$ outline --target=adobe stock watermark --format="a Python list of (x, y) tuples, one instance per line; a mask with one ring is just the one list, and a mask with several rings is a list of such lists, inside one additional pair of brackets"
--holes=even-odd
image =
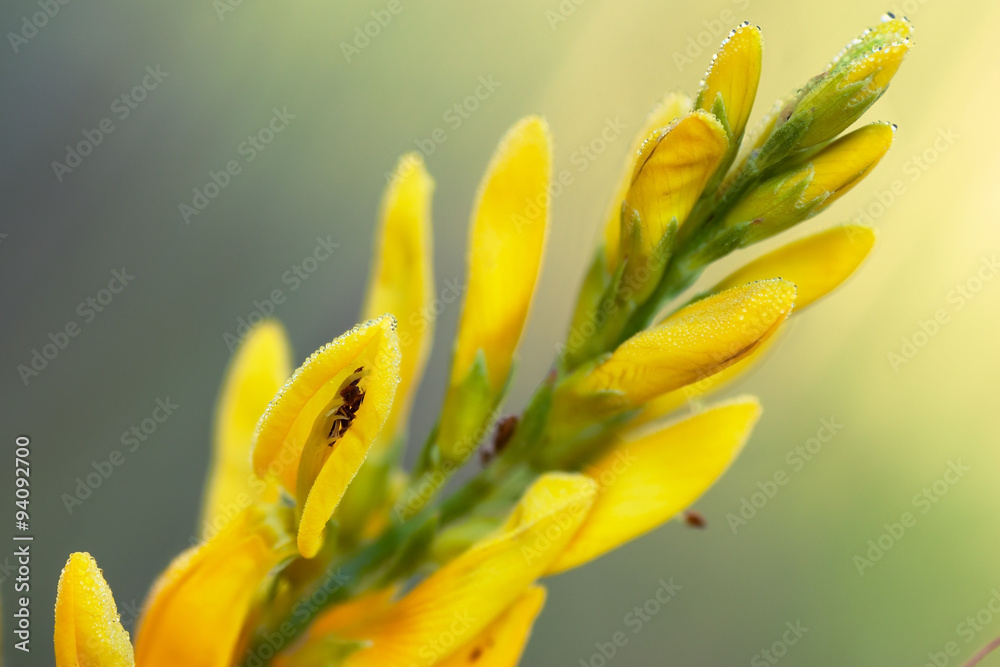
[(553, 8), (545, 10), (545, 17), (552, 31), (554, 31), (563, 23), (567, 21), (577, 10), (581, 6), (585, 4), (587, 0), (562, 0)]
[(237, 158), (229, 159), (219, 171), (209, 170), (208, 179), (202, 186), (197, 186), (192, 189), (193, 195), (190, 203), (182, 202), (178, 205), (180, 215), (186, 225), (191, 223), (192, 218), (199, 216), (230, 184), (233, 178), (242, 173), (245, 166), (257, 159), (296, 116), (288, 112), (287, 107), (281, 109), (273, 108), (271, 117), (257, 132), (248, 135), (235, 149), (236, 154), (243, 158), (242, 162)]
[(988, 257), (982, 257), (979, 264), (970, 276), (955, 285), (946, 295), (946, 301), (950, 308), (939, 308), (928, 318), (918, 320), (912, 333), (902, 336), (899, 348), (887, 352), (887, 360), (893, 372), (898, 373), (900, 368), (911, 363), (920, 352), (941, 332), (942, 328), (951, 322), (953, 316), (960, 311), (978, 295), (980, 291), (1000, 273), (1000, 263), (994, 253)]
[(751, 658), (750, 663), (752, 667), (768, 667), (778, 664), (789, 652), (790, 648), (794, 646), (809, 632), (809, 628), (802, 625), (802, 621), (798, 619), (794, 622), (786, 621), (784, 630), (780, 638), (772, 643), (768, 648), (763, 649)]
[(340, 246), (329, 235), (325, 238), (317, 237), (315, 247), (301, 261), (294, 264), (281, 274), (281, 283), (288, 286), (287, 290), (280, 288), (274, 288), (264, 298), (252, 300), (253, 309), (245, 316), (236, 317), (236, 327), (234, 332), (223, 332), (222, 338), (230, 352), (234, 352), (251, 328), (274, 314), (278, 306), (284, 304), (288, 294), (296, 292)]
[(116, 130), (115, 119), (121, 122), (126, 120), (138, 106), (171, 74), (162, 70), (161, 65), (145, 67), (145, 74), (138, 84), (115, 98), (109, 106), (110, 114), (97, 122), (94, 127), (81, 130), (82, 137), (74, 144), (65, 146), (65, 155), (62, 162), (54, 160), (51, 165), (57, 181), (61, 183), (66, 175), (71, 173), (82, 164), (85, 158), (92, 154), (96, 147), (102, 144), (106, 137)]
[(588, 170), (591, 165), (608, 150), (609, 146), (618, 140), (628, 127), (619, 117), (612, 118), (608, 117), (601, 128), (592, 139), (577, 146), (569, 155), (569, 162), (575, 168), (575, 172), (565, 168), (554, 174), (546, 191), (538, 194), (534, 199), (526, 197), (522, 210), (511, 215), (517, 230), (521, 230), (526, 226), (538, 222), (544, 208), (560, 197), (576, 181), (576, 174), (581, 174)]
[(579, 667), (604, 667), (618, 655), (620, 650), (629, 644), (631, 638), (642, 632), (664, 608), (668, 604), (674, 599), (683, 586), (674, 582), (673, 577), (665, 580), (661, 578), (657, 581), (658, 586), (653, 595), (624, 615), (622, 622), (625, 628), (614, 631), (606, 641), (599, 641), (594, 644), (596, 650), (587, 657), (579, 660)]
[[(874, 539), (868, 540), (866, 552), (853, 556), (853, 563), (860, 576), (864, 576), (866, 570), (870, 569), (903, 539), (906, 533), (917, 525), (918, 516), (910, 511), (901, 514), (897, 522), (883, 524), (884, 531)], [(971, 468), (963, 464), (960, 458), (949, 462), (941, 477), (922, 489), (912, 497), (911, 504), (922, 515), (926, 514), (947, 495), (951, 488), (964, 478)]]
[(917, 182), (955, 143), (961, 136), (950, 127), (939, 128), (936, 136), (927, 147), (904, 162), (902, 166), (902, 176), (893, 179), (885, 189), (877, 190), (874, 200), (856, 211), (855, 220), (870, 225), (885, 215), (890, 208), (911, 189), (913, 183)]
[(434, 636), (425, 640), (417, 650), (418, 662), (411, 663), (411, 667), (423, 666), (428, 667), (438, 664), (445, 657), (453, 654), (458, 647), (459, 638), (466, 636), (469, 630), (478, 619), (467, 610), (453, 612), (450, 624), (443, 630)]
[(400, 330), (399, 335), (399, 344), (405, 351), (414, 341), (414, 333), (418, 334), (422, 333), (436, 321), (451, 305), (459, 303), (467, 289), (467, 283), (463, 283), (458, 277), (444, 280), (435, 297), (418, 311), (410, 313), (407, 322), (414, 330)]
[[(993, 622), (1000, 614), (1000, 590), (993, 588), (990, 592), (990, 596), (982, 607), (973, 613), (968, 615), (955, 626), (955, 633), (967, 645), (976, 640)], [(920, 667), (949, 667), (952, 663), (952, 658), (959, 656), (963, 651), (958, 641), (950, 640), (943, 645), (940, 651), (931, 651), (927, 653), (927, 659)]]
[[(493, 74), (479, 76), (475, 85), (470, 94), (448, 107), (442, 114), (442, 121), (447, 125), (448, 130), (442, 127), (435, 127), (427, 137), (415, 139), (414, 144), (418, 152), (423, 158), (427, 158), (436, 152), (437, 148), (448, 140), (450, 132), (456, 131), (479, 109), (481, 104), (490, 99), (493, 95), (503, 84), (495, 79)], [(393, 185), (394, 179), (404, 170), (400, 169), (395, 173), (385, 172), (386, 184)]]
[(69, 345), (72, 339), (80, 335), (83, 326), (93, 322), (135, 278), (124, 266), (120, 269), (111, 270), (111, 278), (107, 283), (107, 287), (99, 290), (93, 295), (87, 297), (77, 305), (76, 312), (80, 319), (71, 319), (54, 332), (48, 332), (46, 342), (30, 351), (30, 357), (26, 364), (19, 364), (16, 369), (23, 384), (27, 387), (31, 380), (39, 376)]
[(791, 474), (784, 468), (780, 468), (774, 472), (772, 476), (756, 483), (757, 491), (740, 499), (740, 506), (737, 512), (731, 512), (726, 515), (727, 523), (735, 535), (743, 528), (777, 495), (781, 488), (787, 485), (795, 474), (801, 472), (810, 461), (821, 452), (824, 446), (832, 441), (844, 427), (833, 417), (821, 419), (819, 427), (814, 435), (787, 452), (784, 458), (785, 462), (791, 469)]
[(212, 5), (220, 22), (224, 21), (227, 15), (235, 12), (238, 7), (242, 6), (244, 0), (213, 0)]
[(38, 35), (39, 31), (46, 27), (49, 23), (60, 11), (62, 6), (68, 5), (72, 0), (38, 0), (36, 4), (40, 10), (22, 17), (20, 27), (17, 32), (11, 31), (7, 34), (8, 39), (15, 54), (19, 54), (22, 47), (28, 44), (31, 39)]
[(369, 11), (369, 15), (373, 18), (362, 25), (355, 26), (351, 41), (341, 41), (339, 45), (346, 62), (350, 63), (380, 35), (405, 8), (400, 0), (389, 0), (384, 8)]
[[(730, 7), (724, 7), (718, 14), (716, 18), (702, 20), (703, 29), (686, 39), (684, 51), (674, 51), (672, 59), (679, 72), (683, 72), (686, 67), (696, 62), (703, 63), (705, 54), (715, 52), (722, 40), (737, 24), (741, 20)], [(731, 0), (731, 4), (741, 11), (745, 11), (749, 6), (752, 0)]]
[(72, 515), (77, 507), (82, 506), (93, 494), (100, 487), (125, 463), (127, 455), (135, 453), (139, 448), (149, 441), (163, 423), (181, 407), (168, 397), (154, 400), (154, 408), (148, 416), (122, 433), (120, 439), (121, 449), (111, 450), (106, 458), (90, 462), (92, 470), (84, 475), (76, 478), (76, 485), (71, 493), (64, 492), (60, 497), (68, 515)]

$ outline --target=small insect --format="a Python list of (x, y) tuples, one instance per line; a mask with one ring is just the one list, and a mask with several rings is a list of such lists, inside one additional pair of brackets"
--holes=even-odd
[(363, 373), (364, 367), (358, 367), (354, 373), (346, 378), (337, 392), (343, 402), (337, 407), (328, 412), (326, 416), (333, 418), (328, 435), (328, 446), (333, 447), (352, 424), (357, 412), (362, 405), (365, 395), (365, 390), (359, 386)]
[(689, 510), (684, 513), (684, 521), (686, 525), (692, 528), (703, 529), (707, 526), (707, 522), (703, 515), (696, 511), (692, 510)]
[(514, 434), (518, 423), (518, 417), (514, 415), (509, 415), (501, 419), (498, 423), (494, 433), (492, 443), (480, 450), (480, 457), (483, 465), (490, 461), (505, 448)]

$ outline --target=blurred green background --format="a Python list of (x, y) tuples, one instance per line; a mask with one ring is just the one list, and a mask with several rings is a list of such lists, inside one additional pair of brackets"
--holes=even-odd
[[(670, 88), (693, 92), (723, 34), (746, 17), (766, 35), (764, 70), (754, 119), (776, 98), (818, 73), (845, 43), (891, 8), (914, 20), (918, 44), (887, 93), (865, 118), (898, 122), (895, 147), (867, 180), (829, 210), (782, 239), (860, 216), (878, 227), (881, 241), (870, 261), (844, 288), (794, 323), (765, 366), (727, 393), (756, 392), (766, 405), (763, 420), (736, 465), (696, 506), (709, 520), (705, 532), (674, 523), (588, 566), (550, 581), (550, 598), (525, 655), (525, 665), (601, 665), (599, 644), (621, 629), (629, 638), (608, 665), (772, 665), (760, 652), (781, 640), (788, 621), (809, 629), (779, 662), (789, 665), (922, 665), (956, 641), (959, 657), (937, 656), (938, 664), (959, 664), (1000, 631), (1000, 618), (986, 607), (1000, 586), (997, 381), (1000, 280), (991, 280), (1000, 243), (996, 109), (1000, 100), (1000, 5), (989, 0), (807, 3), (785, 1), (513, 0), (503, 3), (401, 1), (402, 10), (348, 61), (342, 46), (388, 2), (225, 4), (218, 2), (69, 2), (29, 39), (10, 38), (39, 7), (35, 0), (9, 0), (0, 7), (3, 122), (0, 128), (2, 363), (4, 470), (0, 526), (12, 526), (12, 447), (16, 434), (32, 437), (33, 639), (30, 656), (11, 649), (12, 547), (0, 552), (7, 665), (51, 665), (52, 607), (59, 570), (71, 550), (90, 551), (104, 570), (128, 627), (154, 576), (190, 541), (199, 504), (215, 394), (230, 354), (223, 337), (276, 288), (288, 298), (273, 313), (286, 324), (300, 359), (354, 324), (368, 270), (375, 212), (386, 173), (400, 154), (422, 145), (437, 186), (434, 204), (438, 288), (463, 279), (466, 225), (476, 186), (498, 137), (524, 113), (543, 113), (555, 134), (555, 169), (571, 169), (575, 180), (555, 201), (547, 258), (524, 343), (511, 407), (518, 407), (547, 370), (632, 134), (649, 108)], [(70, 514), (61, 499), (166, 398), (180, 407)], [(422, 440), (442, 395), (457, 306), (441, 313), (431, 366), (417, 400), (412, 433)], [(81, 331), (27, 386), (16, 370), (72, 319)], [(244, 168), (188, 225), (178, 209), (233, 158)], [(855, 561), (907, 510), (917, 522), (862, 577)], [(726, 519), (781, 469), (791, 480), (734, 533)], [(52, 165), (108, 117), (115, 127), (76, 168), (57, 179)], [(269, 123), (275, 108), (295, 117), (249, 164), (239, 145)], [(293, 291), (282, 276), (314, 251), (319, 236), (340, 247)], [(785, 456), (818, 434), (825, 418), (843, 426), (801, 470)], [(637, 631), (633, 612), (671, 578), (683, 590)], [(100, 312), (77, 311), (123, 267), (136, 278)], [(167, 74), (124, 119), (120, 98), (157, 67)], [(933, 503), (913, 499), (945, 474), (951, 462), (969, 469)], [(627, 129), (591, 159), (580, 154), (611, 120)], [(446, 113), (476, 91), (481, 76), (495, 84), (467, 117)], [(731, 258), (708, 279), (765, 250), (760, 246)], [(889, 353), (903, 354), (906, 340), (917, 354), (894, 368)], [(941, 309), (948, 320), (936, 329), (926, 323)], [(445, 142), (427, 143), (436, 127), (444, 130)]]

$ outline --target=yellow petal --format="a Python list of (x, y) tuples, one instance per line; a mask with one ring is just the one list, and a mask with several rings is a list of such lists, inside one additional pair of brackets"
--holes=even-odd
[(696, 102), (697, 108), (712, 113), (717, 101), (721, 101), (732, 138), (737, 142), (742, 136), (753, 105), (760, 78), (762, 54), (762, 38), (758, 27), (744, 23), (730, 33), (715, 56), (706, 76)]
[(284, 525), (284, 519), (251, 506), (237, 517), (220, 533), (200, 546), (191, 548), (177, 557), (155, 583), (146, 602), (136, 638), (136, 662), (143, 667), (228, 667), (234, 663), (239, 637), (251, 603), (264, 579), (277, 564), (294, 553), (294, 547)]
[[(306, 557), (314, 556), (322, 544), (325, 527), (349, 484), (364, 461), (370, 447), (388, 416), (397, 382), (400, 357), (394, 319), (387, 315), (358, 326), (317, 351), (298, 369), (270, 404), (258, 427), (253, 454), (254, 469), (261, 478), (277, 477), (299, 502), (300, 515), (298, 540), (300, 552)], [(358, 387), (365, 393), (353, 419), (344, 417), (348, 387), (357, 377)], [(336, 422), (345, 424), (346, 431), (337, 437), (330, 434), (340, 433)]]
[(72, 553), (60, 574), (55, 611), (54, 638), (56, 667), (134, 667), (133, 650), (128, 634), (122, 627), (112, 593), (94, 559), (88, 553)]
[(344, 664), (348, 667), (393, 667), (428, 666), (446, 658), (478, 635), (514, 603), (537, 578), (548, 569), (572, 538), (593, 502), (597, 484), (583, 474), (549, 473), (538, 479), (526, 493), (499, 532), (481, 541), (425, 579), (358, 638), (372, 640), (372, 645), (350, 656)]
[[(719, 372), (703, 378), (695, 382), (656, 397), (645, 404), (639, 412), (629, 423), (630, 427), (637, 427), (664, 417), (681, 407), (718, 391), (741, 378), (762, 362), (782, 334), (781, 328), (762, 342), (753, 352)], [(798, 309), (796, 302), (796, 314)]]
[(203, 537), (213, 532), (252, 502), (269, 502), (277, 498), (277, 487), (271, 483), (263, 484), (256, 480), (250, 464), (250, 450), (255, 428), (270, 401), (291, 375), (291, 351), (284, 328), (276, 320), (268, 320), (252, 328), (236, 351), (227, 371), (216, 409), (214, 432), (213, 462), (210, 470), (200, 522)]
[(544, 605), (546, 594), (545, 588), (540, 586), (532, 586), (506, 611), (488, 626), (476, 637), (449, 657), (435, 665), (435, 667), (516, 667), (519, 663), (524, 648), (529, 638), (534, 621)]
[(582, 526), (560, 558), (552, 566), (550, 573), (560, 572), (583, 564), (657, 527), (697, 500), (725, 471), (743, 446), (760, 414), (759, 404), (755, 398), (745, 398), (706, 411), (648, 435), (619, 443), (585, 472), (599, 485), (598, 495)]
[(614, 270), (621, 260), (620, 254), (621, 208), (632, 179), (635, 162), (646, 139), (656, 130), (667, 127), (675, 120), (687, 114), (692, 109), (692, 100), (682, 93), (669, 93), (663, 99), (648, 115), (639, 130), (627, 155), (623, 170), (605, 216), (604, 238), (605, 256), (609, 272)]
[(480, 187), (471, 222), (468, 259), (468, 283), (455, 344), (451, 376), (452, 386), (462, 383), (472, 366), (478, 350), (484, 350), (490, 385), (498, 392), (507, 380), (513, 356), (524, 326), (540, 268), (549, 216), (548, 189), (551, 171), (551, 144), (547, 124), (539, 117), (527, 117), (509, 130), (495, 152)]
[(875, 242), (874, 229), (860, 225), (851, 224), (834, 227), (791, 243), (760, 257), (734, 272), (710, 289), (710, 293), (717, 293), (746, 283), (773, 278), (781, 278), (796, 285), (795, 312), (800, 313), (805, 308), (835, 289), (857, 269), (868, 255)]
[(567, 387), (575, 393), (583, 396), (614, 392), (608, 399), (617, 401), (622, 408), (635, 407), (659, 395), (721, 371), (749, 354), (787, 318), (794, 304), (796, 287), (787, 281), (772, 279), (740, 286), (695, 302), (670, 316), (657, 326), (633, 336), (614, 351), (611, 356), (578, 382)]
[[(729, 145), (725, 131), (715, 116), (701, 111), (695, 111), (676, 122), (664, 131), (658, 130), (644, 142), (634, 168), (632, 179), (625, 200), (626, 207), (638, 212), (641, 228), (641, 245), (636, 249), (642, 257), (651, 257), (660, 241), (666, 233), (672, 220), (681, 225), (702, 193), (706, 184), (724, 158)], [(623, 247), (623, 254), (631, 251)]]
[(395, 316), (401, 351), (398, 388), (390, 415), (379, 440), (387, 444), (397, 435), (397, 429), (405, 428), (413, 395), (424, 371), (434, 332), (434, 316), (431, 311), (433, 296), (433, 259), (431, 217), (431, 200), (435, 184), (427, 172), (420, 153), (410, 153), (401, 158), (383, 196), (380, 212), (380, 227), (377, 238), (374, 263), (361, 319), (366, 321), (387, 312)]

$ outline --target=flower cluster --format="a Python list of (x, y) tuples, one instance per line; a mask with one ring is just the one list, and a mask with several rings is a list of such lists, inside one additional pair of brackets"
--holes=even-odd
[[(230, 365), (217, 408), (213, 463), (204, 503), (200, 542), (176, 559), (151, 588), (133, 645), (120, 623), (109, 588), (89, 554), (73, 553), (61, 575), (56, 609), (56, 666), (344, 666), (354, 667), (516, 665), (545, 598), (539, 579), (582, 565), (674, 518), (705, 492), (733, 461), (761, 414), (756, 398), (743, 396), (673, 418), (677, 409), (723, 386), (759, 360), (785, 321), (834, 289), (856, 270), (875, 243), (872, 230), (852, 223), (833, 227), (767, 253), (695, 294), (692, 289), (705, 267), (730, 253), (775, 235), (824, 210), (872, 170), (891, 145), (894, 127), (876, 122), (842, 134), (882, 95), (911, 45), (911, 25), (891, 15), (849, 44), (820, 75), (773, 107), (756, 129), (745, 135), (761, 71), (762, 43), (759, 28), (743, 23), (722, 43), (695, 99), (672, 93), (648, 117), (614, 191), (600, 242), (577, 295), (569, 330), (550, 372), (518, 416), (500, 416), (542, 260), (549, 215), (551, 144), (545, 121), (530, 116), (509, 129), (486, 170), (471, 216), (467, 285), (440, 416), (409, 472), (401, 464), (411, 403), (426, 364), (433, 334), (431, 224), (432, 181), (418, 154), (402, 158), (384, 195), (373, 268), (360, 324), (314, 353), (293, 373), (285, 331), (273, 320), (250, 330)], [(483, 469), (449, 495), (441, 493), (448, 480), (479, 451)]]

